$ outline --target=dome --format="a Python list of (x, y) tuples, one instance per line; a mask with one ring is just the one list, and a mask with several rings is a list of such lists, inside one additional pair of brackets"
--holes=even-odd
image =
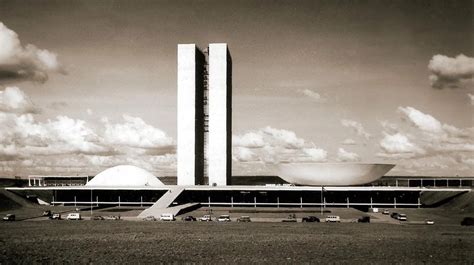
[(287, 163), (279, 165), (279, 176), (286, 181), (293, 184), (304, 185), (313, 185), (317, 186), (322, 185), (331, 185), (335, 186), (339, 185), (343, 186), (350, 185), (360, 185), (370, 183), (380, 178), (396, 165), (389, 164), (374, 164), (352, 163)]
[(124, 186), (133, 187), (156, 186), (163, 186), (164, 184), (155, 176), (151, 173), (141, 168), (135, 166), (129, 165), (119, 165), (105, 170), (96, 175), (95, 177), (86, 184), (86, 186)]

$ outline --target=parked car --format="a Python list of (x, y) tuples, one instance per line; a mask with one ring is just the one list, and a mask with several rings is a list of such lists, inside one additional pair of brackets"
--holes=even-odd
[(153, 216), (148, 216), (142, 219), (145, 221), (156, 221), (156, 218)]
[(461, 225), (464, 226), (473, 226), (474, 224), (474, 218), (472, 217), (466, 217), (462, 220)]
[(7, 215), (3, 217), (3, 221), (15, 221), (16, 218), (14, 214), (7, 214)]
[(357, 220), (359, 223), (370, 223), (370, 216), (363, 216)]
[(297, 222), (296, 215), (294, 214), (290, 214), (287, 218), (282, 220), (282, 222)]
[(251, 218), (248, 216), (242, 216), (238, 218), (237, 221), (238, 222), (251, 222)]
[(398, 214), (397, 219), (400, 221), (407, 221), (407, 217), (406, 214)]
[(174, 214), (168, 213), (163, 213), (162, 215), (161, 213), (160, 220), (161, 221), (175, 221), (175, 217)]
[(315, 216), (306, 216), (302, 218), (302, 222), (320, 222), (320, 219)]
[(49, 210), (45, 210), (47, 211), (44, 211), (42, 215), (44, 216), (48, 216), (48, 217), (52, 215), (51, 211)]
[(69, 213), (66, 218), (68, 220), (82, 220), (81, 215), (80, 213)]
[(212, 221), (212, 219), (211, 215), (206, 215), (202, 216), (200, 219), (199, 217), (199, 221), (208, 221), (206, 222), (211, 221)]
[(341, 217), (337, 216), (333, 215), (335, 216), (327, 216), (325, 220), (327, 222), (337, 222), (339, 223), (340, 222), (340, 218)]
[(396, 219), (398, 219), (398, 216), (399, 214), (395, 212), (393, 212), (389, 215), (393, 218)]
[(104, 220), (106, 219), (102, 216), (94, 216), (90, 219), (93, 220)]
[(184, 216), (186, 217), (182, 217), (182, 221), (196, 221), (196, 218), (192, 216)]
[(231, 222), (230, 216), (228, 215), (220, 215), (217, 220), (219, 222)]
[(121, 216), (119, 215), (117, 216), (105, 216), (103, 217), (105, 221), (106, 220), (120, 220), (121, 218)]
[(49, 218), (49, 219), (54, 220), (61, 220), (61, 214), (59, 213), (53, 213)]
[(433, 220), (429, 219), (427, 220), (425, 220), (425, 224), (430, 225), (434, 225), (435, 222)]
[(391, 214), (390, 213), (388, 209), (384, 209), (382, 213), (382, 214), (387, 215)]

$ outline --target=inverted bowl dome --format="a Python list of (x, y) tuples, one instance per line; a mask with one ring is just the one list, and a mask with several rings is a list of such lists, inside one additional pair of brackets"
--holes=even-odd
[(283, 163), (278, 166), (278, 173), (281, 178), (290, 183), (300, 185), (313, 185), (317, 186), (324, 185), (333, 186), (360, 185), (370, 183), (380, 178), (396, 165), (390, 164), (373, 164), (351, 163)]

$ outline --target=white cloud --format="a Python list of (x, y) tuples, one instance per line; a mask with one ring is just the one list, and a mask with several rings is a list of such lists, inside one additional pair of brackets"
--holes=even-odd
[(311, 161), (317, 162), (321, 162), (326, 161), (327, 157), (327, 151), (324, 150), (320, 148), (312, 147), (314, 148), (305, 148), (304, 147), (303, 152), (308, 155)]
[(407, 172), (417, 173), (418, 170), (430, 174), (438, 175), (440, 169), (446, 169), (455, 168), (457, 172), (466, 172), (473, 169), (468, 158), (473, 156), (474, 148), (474, 127), (461, 129), (448, 124), (444, 124), (432, 116), (424, 113), (412, 107), (399, 107), (398, 110), (403, 116), (403, 120), (406, 121), (416, 129), (409, 135), (403, 132), (388, 133), (384, 131), (385, 137), (379, 142), (383, 152), (376, 155), (388, 159), (397, 159), (397, 170), (403, 170)]
[(103, 135), (105, 143), (109, 145), (119, 145), (142, 148), (157, 148), (168, 147), (175, 144), (172, 138), (166, 135), (166, 133), (146, 123), (140, 118), (127, 115), (123, 115), (124, 123), (110, 123), (107, 118), (102, 120), (105, 127), (105, 131)]
[(337, 155), (337, 159), (338, 161), (349, 162), (359, 161), (360, 159), (359, 155), (356, 153), (347, 151), (344, 149), (339, 147)]
[(257, 132), (248, 132), (241, 136), (234, 135), (233, 138), (233, 144), (234, 146), (238, 146), (252, 148), (260, 148), (264, 146), (265, 144), (262, 133)]
[(48, 78), (48, 73), (55, 72), (66, 73), (59, 62), (56, 54), (47, 50), (40, 49), (33, 45), (29, 44), (24, 47), (22, 46), (17, 34), (0, 22), (0, 80), (5, 80), (9, 79), (18, 80), (32, 80), (41, 82), (45, 82)]
[(4, 112), (27, 113), (34, 113), (39, 111), (33, 104), (27, 95), (21, 90), (17, 87), (6, 87), (4, 91), (0, 91), (0, 111)]
[(469, 92), (468, 96), (470, 100), (471, 105), (474, 105), (474, 94), (470, 94)]
[(397, 133), (392, 135), (388, 134), (385, 134), (385, 137), (380, 141), (380, 145), (384, 151), (390, 154), (405, 153), (417, 154), (424, 153), (424, 150), (423, 150), (411, 142), (408, 138), (408, 137), (400, 133)]
[(353, 129), (358, 135), (363, 137), (367, 139), (369, 139), (371, 136), (368, 132), (367, 133), (361, 123), (352, 120), (342, 119), (341, 122), (341, 124), (345, 127)]
[(324, 102), (325, 100), (320, 94), (312, 90), (308, 89), (303, 89), (305, 90), (300, 90), (302, 94), (303, 94), (308, 97), (317, 102)]
[(301, 148), (303, 147), (305, 143), (304, 139), (298, 138), (294, 132), (287, 130), (281, 129), (277, 129), (267, 126), (262, 131), (265, 135), (270, 136), (268, 139), (269, 140), (277, 143), (273, 143), (271, 144), (283, 145), (287, 148), (292, 148), (296, 149)]
[(254, 161), (255, 159), (256, 154), (250, 149), (245, 147), (237, 147), (235, 151), (234, 152), (233, 151), (235, 160), (239, 161), (240, 162), (245, 162)]
[(424, 113), (412, 107), (407, 106), (409, 107), (399, 107), (398, 109), (401, 113), (405, 114), (409, 121), (414, 125), (425, 132), (438, 133), (442, 132), (443, 130), (442, 124), (440, 122), (430, 115)]
[(341, 144), (346, 145), (354, 145), (358, 144), (352, 139), (348, 138), (344, 140)]
[(451, 87), (458, 87), (462, 81), (466, 80), (470, 80), (474, 75), (474, 58), (470, 57), (460, 54), (453, 58), (443, 55), (438, 54), (433, 56), (429, 63), (428, 68), (431, 72), (430, 79), (432, 87), (438, 88)]
[(296, 162), (309, 161), (324, 161), (327, 157), (327, 152), (320, 148), (315, 147), (313, 143), (311, 147), (304, 139), (298, 137), (294, 132), (287, 130), (273, 128), (267, 125), (267, 127), (240, 135), (234, 135), (233, 138), (234, 149), (233, 150), (234, 160), (246, 162), (262, 162), (270, 164), (275, 164), (284, 161)]

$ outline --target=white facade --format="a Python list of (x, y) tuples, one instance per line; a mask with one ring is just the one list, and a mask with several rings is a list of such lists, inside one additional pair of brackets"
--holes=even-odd
[(178, 82), (177, 97), (178, 101), (177, 112), (177, 185), (195, 185), (196, 180), (195, 175), (195, 155), (196, 139), (195, 135), (196, 95), (196, 53), (197, 49), (195, 44), (179, 44), (178, 49), (177, 84)]
[(219, 44), (209, 44), (209, 99), (208, 107), (209, 111), (208, 154), (207, 153), (209, 185), (226, 185), (230, 184), (231, 164), (231, 77), (231, 62), (228, 51), (227, 44)]

